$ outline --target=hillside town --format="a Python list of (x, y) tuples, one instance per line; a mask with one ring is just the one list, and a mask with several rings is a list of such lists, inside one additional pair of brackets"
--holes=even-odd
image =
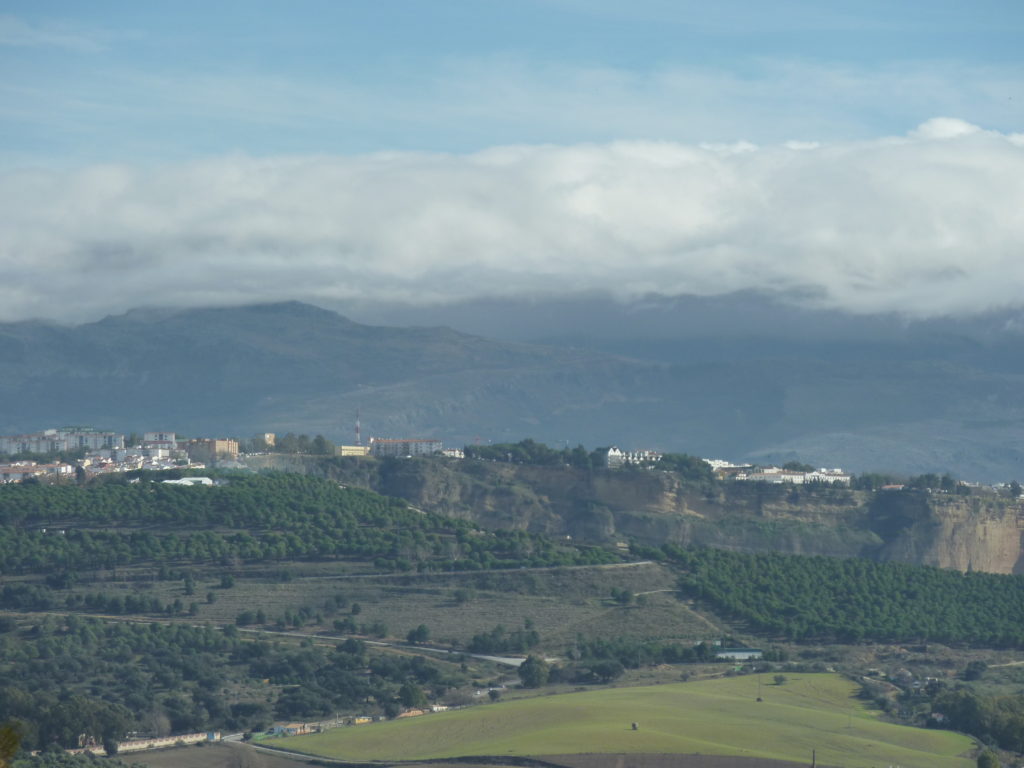
[[(224, 469), (242, 469), (245, 455), (274, 449), (278, 442), (277, 434), (266, 432), (247, 440), (224, 437), (185, 438), (170, 431), (152, 431), (130, 435), (79, 426), (69, 426), (25, 434), (0, 436), (0, 457), (15, 457), (0, 465), (0, 483), (22, 482), (30, 478), (55, 480), (141, 470), (201, 469), (214, 466)], [(762, 466), (734, 463), (719, 459), (704, 459), (719, 479), (776, 484), (821, 484), (850, 486), (852, 475), (839, 468), (814, 468), (807, 466)], [(435, 455), (456, 459), (465, 459), (464, 449), (445, 448), (441, 440), (430, 438), (398, 438), (370, 437), (364, 446), (359, 438), (354, 445), (334, 445), (318, 436), (322, 444), (311, 448), (312, 452), (347, 457), (408, 458)], [(625, 450), (613, 445), (599, 450), (602, 465), (609, 470), (630, 467), (657, 468), (663, 454), (653, 450)], [(45, 462), (37, 457), (65, 457)]]
[[(271, 452), (323, 455), (342, 457), (405, 458), (440, 456), (458, 460), (464, 459), (468, 449), (445, 447), (443, 441), (435, 438), (371, 437), (364, 443), (358, 437), (354, 444), (334, 444), (319, 435), (314, 439), (264, 432), (245, 440), (234, 437), (184, 437), (170, 430), (128, 434), (99, 430), (86, 426), (69, 426), (16, 435), (0, 435), (0, 484), (37, 481), (83, 480), (93, 476), (131, 472), (215, 468), (224, 469), (247, 469), (246, 457)], [(714, 458), (703, 458), (718, 480), (777, 485), (828, 485), (850, 487), (854, 475), (837, 467), (816, 467), (791, 461), (781, 466), (740, 463)], [(658, 469), (664, 454), (651, 449), (623, 449), (615, 445), (595, 450), (595, 466), (613, 470), (629, 468)], [(980, 484), (957, 479), (956, 486), (980, 489)], [(901, 484), (884, 485), (881, 490), (897, 490), (905, 487)], [(1001, 483), (991, 487), (1005, 491), (1011, 484)]]

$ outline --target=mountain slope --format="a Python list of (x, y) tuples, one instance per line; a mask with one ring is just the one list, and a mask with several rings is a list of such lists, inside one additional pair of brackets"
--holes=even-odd
[(173, 429), (186, 434), (249, 435), (261, 431), (321, 433), (337, 441), (351, 441), (356, 410), (361, 410), (364, 436), (434, 436), (458, 446), (474, 440), (513, 441), (529, 436), (554, 444), (610, 445), (689, 452), (711, 457), (781, 461), (793, 459), (863, 470), (950, 472), (973, 480), (1009, 480), (1024, 462), (1024, 379), (1013, 344), (987, 345), (979, 341), (910, 338), (888, 342), (853, 340), (814, 343), (723, 339), (715, 346), (710, 329), (700, 339), (646, 347), (642, 344), (555, 346), (495, 341), (442, 328), (401, 328), (363, 325), (327, 310), (295, 302), (234, 308), (135, 311), (73, 328), (28, 322), (0, 325), (0, 433), (35, 430), (71, 422), (124, 430)]

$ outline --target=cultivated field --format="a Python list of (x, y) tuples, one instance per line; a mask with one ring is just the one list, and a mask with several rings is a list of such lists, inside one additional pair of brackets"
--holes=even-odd
[[(884, 723), (855, 697), (856, 686), (836, 674), (791, 674), (784, 685), (766, 684), (771, 678), (762, 680), (760, 703), (756, 675), (669, 685), (608, 689), (518, 700), (417, 718), (333, 730), (322, 734), (282, 740), (278, 744), (298, 751), (353, 760), (416, 760), (471, 755), (564, 755), (584, 753), (639, 753), (729, 755), (809, 762), (814, 749), (820, 765), (866, 768), (888, 764), (912, 768), (971, 768), (973, 761), (964, 756), (974, 748), (970, 738), (949, 732), (918, 729)], [(638, 731), (631, 730), (631, 721), (639, 724)]]
[(194, 746), (135, 753), (122, 756), (126, 762), (139, 764), (152, 768), (302, 768), (309, 765), (306, 759), (291, 759), (286, 756), (255, 750), (247, 745), (227, 742), (218, 744), (208, 744), (201, 747)]

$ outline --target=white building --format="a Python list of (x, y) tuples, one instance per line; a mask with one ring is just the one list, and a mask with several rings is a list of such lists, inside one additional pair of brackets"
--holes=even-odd
[(411, 439), (407, 438), (395, 439), (370, 437), (370, 454), (377, 457), (408, 457), (429, 455), (441, 452), (443, 448), (442, 441), (431, 439)]
[(803, 484), (805, 481), (805, 472), (787, 470), (776, 467), (768, 467), (750, 472), (740, 473), (736, 475), (736, 479), (741, 481), (758, 482), (765, 482), (773, 484), (781, 484), (785, 483), (796, 484)]
[(622, 451), (614, 445), (607, 450), (606, 457), (606, 466), (609, 468), (619, 468), (627, 464), (640, 465), (647, 465), (655, 463), (661, 460), (662, 454), (657, 452), (648, 450), (630, 451)]
[(805, 473), (805, 483), (818, 482), (822, 483), (849, 486), (851, 481), (851, 475), (845, 472), (840, 468), (821, 468), (813, 472)]
[(720, 648), (715, 654), (717, 659), (733, 660), (737, 661), (758, 660), (762, 658), (763, 654), (762, 649), (750, 648)]
[(48, 429), (40, 432), (21, 435), (0, 436), (0, 454), (33, 453), (53, 453), (79, 450), (83, 448), (89, 450), (124, 448), (124, 435), (112, 432), (102, 432), (82, 427), (67, 427), (60, 429)]

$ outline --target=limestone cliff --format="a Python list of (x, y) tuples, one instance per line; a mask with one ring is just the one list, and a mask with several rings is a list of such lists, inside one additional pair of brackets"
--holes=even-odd
[(587, 471), (564, 467), (543, 467), (482, 461), (327, 459), (265, 456), (249, 460), (255, 466), (311, 472), (404, 499), (417, 508), (476, 522), (485, 527), (525, 530), (587, 542), (633, 541), (655, 546), (665, 542), (695, 544), (747, 551), (770, 551), (893, 560), (957, 569), (1009, 573), (1024, 573), (1024, 508), (995, 496), (967, 496), (909, 491), (870, 493), (839, 488), (733, 483), (709, 485), (688, 484), (675, 473), (643, 470)]
[(878, 494), (871, 506), (871, 523), (886, 543), (877, 554), (881, 559), (911, 562), (965, 571), (970, 570), (1000, 573), (1024, 573), (1024, 509), (1019, 502), (1011, 502), (996, 497), (960, 496), (903, 492)]

